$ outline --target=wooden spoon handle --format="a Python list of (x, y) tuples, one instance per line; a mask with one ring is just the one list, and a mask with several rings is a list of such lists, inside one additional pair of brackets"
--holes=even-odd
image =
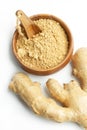
[(17, 16), (22, 23), (23, 25), (27, 27), (33, 23), (33, 22), (23, 11), (19, 10), (16, 12), (16, 14)]
[(16, 16), (18, 17), (22, 24), (26, 32), (28, 38), (30, 38), (34, 35), (40, 32), (41, 31), (37, 25), (35, 25), (33, 21), (27, 16), (26, 15), (23, 11), (19, 10), (16, 12)]

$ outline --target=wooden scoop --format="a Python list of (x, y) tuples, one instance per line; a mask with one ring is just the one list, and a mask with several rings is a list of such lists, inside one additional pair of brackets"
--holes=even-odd
[(16, 13), (16, 15), (21, 22), (21, 24), (22, 24), (24, 28), (28, 38), (32, 38), (33, 36), (34, 35), (40, 32), (41, 32), (41, 30), (31, 19), (27, 16), (26, 16), (24, 12), (20, 10), (19, 9)]

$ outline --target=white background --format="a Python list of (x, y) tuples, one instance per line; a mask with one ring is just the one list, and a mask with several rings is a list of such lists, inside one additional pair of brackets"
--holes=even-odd
[[(45, 13), (54, 15), (62, 19), (67, 24), (70, 29), (73, 36), (74, 42), (74, 53), (78, 48), (83, 47), (87, 47), (87, 14), (86, 16), (87, 11), (87, 7), (86, 0), (13, 0), (2, 0), (1, 4), (0, 5), (0, 130), (36, 130), (34, 129), (41, 130), (54, 130), (52, 129), (59, 130), (82, 130), (84, 129), (80, 126), (74, 123), (69, 122), (63, 123), (58, 123), (45, 119), (34, 114), (30, 108), (29, 108), (21, 101), (19, 99), (16, 95), (9, 91), (8, 86), (11, 79), (16, 72), (24, 72), (20, 67), (16, 61), (13, 55), (12, 50), (12, 37), (15, 30), (16, 23), (16, 19), (15, 12), (19, 9), (23, 10), (28, 16), (35, 14)], [(32, 79), (33, 80), (39, 81), (41, 82), (43, 91), (45, 91), (45, 82), (46, 82), (48, 78), (52, 77), (58, 80), (61, 84), (69, 82), (70, 80), (74, 78), (71, 73), (72, 71), (70, 62), (65, 68), (58, 72), (54, 74), (47, 76), (37, 76), (29, 74), (28, 74)]]

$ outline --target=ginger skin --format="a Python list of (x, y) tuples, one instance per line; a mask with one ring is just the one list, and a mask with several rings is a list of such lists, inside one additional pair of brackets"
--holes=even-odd
[(58, 122), (72, 121), (77, 123), (81, 125), (87, 130), (87, 70), (87, 48), (84, 48), (80, 49), (74, 54), (72, 58), (73, 68), (73, 73), (76, 77), (80, 79), (81, 85), (81, 87), (78, 82), (73, 80), (68, 83), (69, 84), (64, 84), (64, 89), (56, 80), (52, 79), (49, 79), (46, 83), (48, 89), (52, 96), (57, 100), (62, 103), (63, 106), (58, 105), (52, 98), (48, 98), (46, 97), (42, 94), (40, 85), (38, 82), (34, 82), (26, 75), (22, 73), (17, 73), (13, 78), (9, 86), (9, 87), (12, 91), (16, 93), (26, 102), (28, 106), (32, 107), (33, 111), (37, 114), (54, 120)]

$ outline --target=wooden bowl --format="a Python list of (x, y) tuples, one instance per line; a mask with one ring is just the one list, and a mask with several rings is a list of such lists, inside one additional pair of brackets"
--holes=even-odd
[(14, 33), (12, 43), (12, 49), (15, 56), (17, 60), (20, 64), (23, 69), (28, 72), (33, 74), (40, 75), (48, 75), (53, 73), (61, 69), (70, 61), (73, 51), (73, 39), (70, 31), (66, 24), (60, 19), (52, 15), (44, 14), (36, 14), (38, 15), (34, 15), (30, 17), (32, 20), (37, 20), (42, 18), (43, 19), (52, 19), (60, 23), (61, 27), (62, 26), (66, 33), (68, 38), (69, 43), (69, 47), (67, 55), (63, 61), (59, 64), (56, 66), (55, 67), (43, 70), (42, 70), (38, 68), (39, 69), (34, 69), (33, 67), (33, 69), (28, 67), (24, 65), (22, 61), (19, 59), (16, 48), (17, 38), (18, 34), (17, 29)]

